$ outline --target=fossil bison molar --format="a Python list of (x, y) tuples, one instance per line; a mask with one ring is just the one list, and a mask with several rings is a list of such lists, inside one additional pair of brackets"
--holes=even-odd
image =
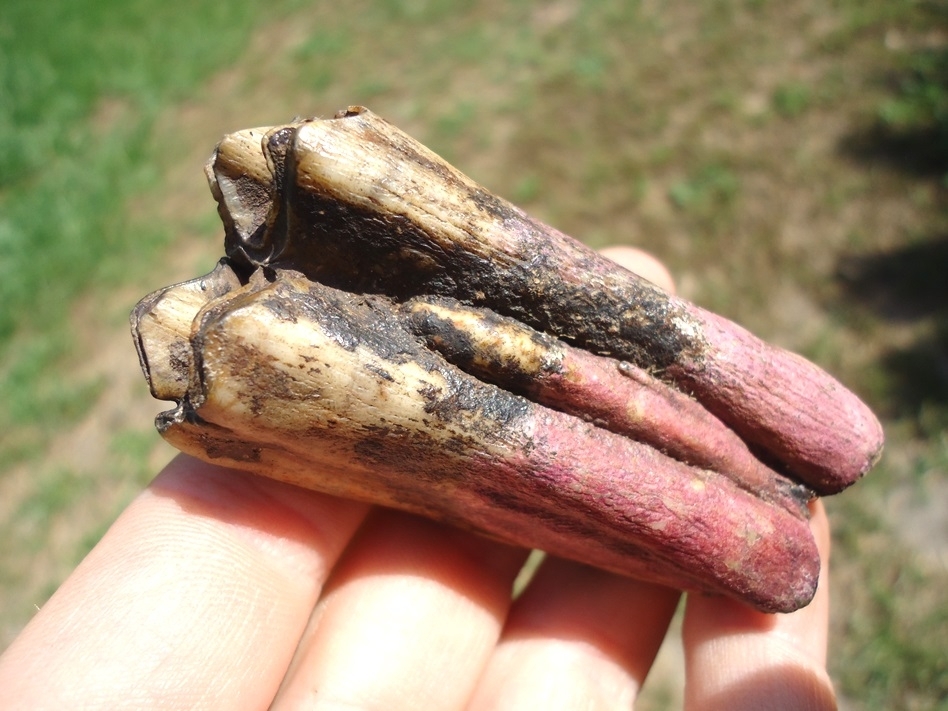
[(143, 370), (155, 397), (178, 403), (156, 419), (162, 435), (178, 448), (195, 456), (321, 491), (406, 510), (604, 568), (685, 589), (728, 594), (766, 611), (790, 611), (805, 605), (815, 592), (820, 562), (807, 522), (805, 502), (813, 495), (837, 493), (867, 472), (882, 450), (882, 429), (866, 406), (816, 365), (760, 341), (739, 326), (661, 290), (494, 196), (372, 112), (354, 106), (331, 119), (242, 131), (223, 138), (206, 169), (225, 229), (225, 257), (212, 273), (143, 298), (132, 314), (132, 328)]

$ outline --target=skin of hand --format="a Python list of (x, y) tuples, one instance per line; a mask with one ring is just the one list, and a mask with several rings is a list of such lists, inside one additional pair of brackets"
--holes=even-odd
[[(679, 602), (680, 592), (548, 557), (522, 595), (512, 601), (511, 586), (528, 552), (423, 519), (299, 489), (179, 455), (132, 504), (0, 658), (0, 684), (5, 708), (294, 709), (476, 709), (631, 709)], [(814, 503), (811, 524), (822, 556), (823, 574), (814, 602), (791, 615), (765, 615), (723, 597), (688, 595), (683, 625), (686, 709), (836, 709), (826, 668), (829, 526), (821, 503)], [(665, 288), (673, 289), (670, 274), (654, 258), (629, 248), (612, 248), (607, 255)]]

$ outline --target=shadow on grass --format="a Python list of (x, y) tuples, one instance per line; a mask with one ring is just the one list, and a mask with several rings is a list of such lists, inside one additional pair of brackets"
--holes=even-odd
[[(913, 327), (915, 340), (911, 344), (892, 348), (882, 357), (883, 393), (892, 414), (920, 419), (933, 407), (941, 413), (936, 419), (948, 424), (948, 230), (948, 202), (944, 193), (948, 183), (948, 48), (921, 45), (900, 55), (896, 69), (881, 79), (892, 93), (878, 104), (874, 122), (846, 138), (839, 147), (842, 154), (871, 168), (881, 166), (904, 174), (936, 194), (930, 228), (932, 236), (925, 240), (911, 239), (897, 247), (878, 253), (844, 256), (837, 265), (837, 277), (849, 299), (887, 321)], [(948, 28), (948, 11), (932, 7), (926, 11), (932, 24)]]
[(890, 251), (864, 255), (843, 257), (837, 265), (837, 275), (847, 295), (861, 306), (889, 321), (903, 323), (930, 320), (934, 326), (924, 330), (909, 346), (889, 349), (880, 363), (886, 375), (885, 395), (894, 415), (916, 417), (926, 407), (935, 406), (940, 409), (948, 407), (948, 234), (925, 242), (912, 244)]
[[(935, 178), (945, 183), (948, 178), (948, 46), (932, 46), (924, 42), (898, 56), (896, 67), (879, 79), (891, 95), (879, 103), (876, 109), (876, 121), (868, 129), (850, 136), (841, 146), (842, 152), (863, 161), (884, 165), (923, 178)], [(943, 31), (948, 30), (948, 6), (941, 5), (928, 7), (929, 22)]]
[(929, 241), (907, 245), (891, 251), (843, 257), (837, 265), (837, 275), (849, 295), (887, 320), (906, 321), (943, 315), (948, 311), (948, 235), (943, 235)]
[[(890, 348), (881, 360), (884, 406), (892, 415), (919, 420), (938, 410), (936, 421), (948, 427), (948, 233), (943, 231), (925, 240), (914, 239), (890, 250), (843, 256), (837, 264), (836, 276), (849, 300), (888, 322), (917, 325), (915, 341), (907, 346)], [(880, 117), (870, 128), (845, 139), (839, 149), (845, 156), (871, 167), (882, 165), (905, 173), (921, 185), (933, 185), (937, 196), (933, 223), (943, 225), (948, 218), (948, 201), (943, 194), (948, 183), (948, 51), (933, 59), (926, 54), (925, 65), (931, 70), (921, 74), (911, 65), (895, 99), (880, 108)]]
[[(941, 412), (936, 421), (948, 425), (948, 233), (942, 233), (923, 241), (914, 240), (889, 250), (866, 254), (844, 255), (837, 264), (836, 276), (849, 300), (888, 322), (917, 325), (916, 338), (910, 345), (890, 348), (880, 361), (884, 379), (883, 394), (886, 407), (892, 415), (917, 419), (934, 408)], [(881, 120), (869, 130), (844, 142), (841, 150), (855, 159), (870, 165), (883, 164), (909, 174), (922, 183), (936, 182), (936, 190), (941, 192), (948, 177), (948, 113), (942, 121), (926, 122), (913, 131), (888, 127)], [(944, 196), (939, 195), (936, 222), (948, 217), (948, 208)], [(943, 88), (948, 96), (947, 80)]]
[[(839, 148), (841, 153), (860, 162), (889, 167), (922, 179), (948, 180), (948, 115), (945, 115), (942, 126), (935, 123), (910, 129), (888, 124), (883, 118), (868, 129), (848, 136)], [(948, 109), (948, 80), (943, 88), (946, 93), (946, 109)], [(944, 61), (948, 66), (948, 51)]]

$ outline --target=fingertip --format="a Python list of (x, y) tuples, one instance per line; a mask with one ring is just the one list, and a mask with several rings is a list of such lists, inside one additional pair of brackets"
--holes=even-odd
[(822, 566), (825, 571), (829, 564), (831, 548), (831, 529), (827, 514), (822, 499), (816, 498), (809, 503), (810, 517), (810, 527), (817, 545), (820, 555)]
[(622, 245), (617, 245), (601, 249), (600, 253), (625, 268), (648, 280), (671, 294), (675, 294), (675, 284), (672, 275), (662, 262), (649, 253), (634, 247)]
[(822, 502), (816, 500), (810, 503), (811, 528), (821, 559), (820, 579), (814, 599), (806, 607), (789, 614), (764, 614), (726, 598), (694, 595), (689, 596), (683, 630), (686, 653), (686, 708), (715, 709), (761, 709), (761, 699), (767, 699), (770, 708), (836, 709), (832, 684), (826, 669), (826, 657), (829, 617), (828, 565), (830, 542), (830, 527)]

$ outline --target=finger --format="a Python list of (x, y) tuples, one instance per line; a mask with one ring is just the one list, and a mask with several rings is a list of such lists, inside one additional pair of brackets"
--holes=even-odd
[[(471, 703), (472, 709), (559, 708), (611, 708), (629, 705), (639, 689), (661, 643), (680, 595), (676, 591), (626, 579), (563, 560), (548, 559), (512, 610), (501, 641), (488, 666)], [(601, 253), (669, 291), (675, 288), (668, 271), (653, 256), (632, 247), (610, 247)]]
[(426, 520), (390, 511), (376, 511), (338, 564), (273, 709), (303, 708), (448, 709), (462, 709), (496, 641), (509, 606), (512, 584), (527, 552)]
[(96, 547), (22, 633), (0, 662), (0, 689), (23, 708), (123, 707), (129, 704), (158, 708), (264, 708), (272, 700), (329, 570), (363, 518), (367, 507), (212, 466), (181, 455), (131, 504)]
[(502, 638), (478, 686), (469, 708), (476, 710), (537, 709), (607, 709), (631, 707), (660, 646), (679, 599), (678, 591), (629, 579), (560, 559), (547, 559), (513, 607)]
[(629, 270), (647, 279), (671, 294), (675, 294), (675, 287), (674, 280), (667, 268), (651, 254), (630, 246), (612, 246), (601, 249), (600, 253)]
[(721, 709), (836, 709), (835, 698), (825, 666), (829, 608), (828, 571), (830, 539), (829, 526), (822, 503), (818, 501), (811, 508), (811, 525), (821, 556), (823, 570), (814, 600), (806, 607), (792, 614), (766, 615), (724, 598), (689, 596), (683, 630), (686, 658), (686, 708), (706, 710)]

